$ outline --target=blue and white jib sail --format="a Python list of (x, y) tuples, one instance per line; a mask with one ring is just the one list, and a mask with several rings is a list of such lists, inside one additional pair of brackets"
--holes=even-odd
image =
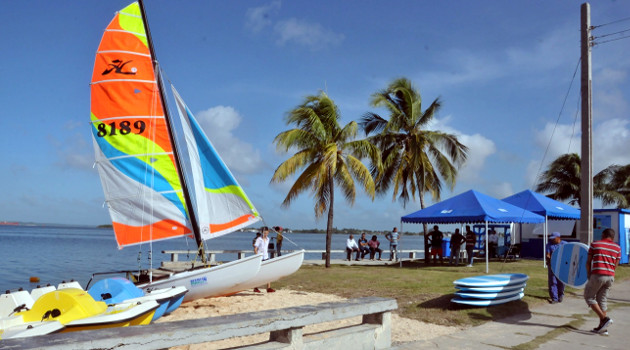
[(227, 167), (176, 90), (173, 85), (171, 86), (181, 121), (187, 152), (190, 162), (190, 171), (188, 184), (200, 229), (202, 239), (211, 239), (234, 231), (257, 222), (261, 219), (256, 209)]

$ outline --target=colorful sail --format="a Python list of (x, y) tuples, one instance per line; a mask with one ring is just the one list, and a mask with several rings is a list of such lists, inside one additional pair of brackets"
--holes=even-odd
[(158, 84), (144, 24), (138, 3), (132, 3), (117, 13), (106, 29), (97, 51), (91, 84), (91, 121), (97, 165), (119, 247), (182, 236), (191, 233), (191, 228), (169, 134)]
[(178, 109), (190, 162), (191, 178), (188, 182), (191, 189), (195, 210), (203, 239), (215, 238), (252, 224), (260, 220), (259, 214), (223, 161), (197, 122), (194, 116), (173, 86), (171, 86)]

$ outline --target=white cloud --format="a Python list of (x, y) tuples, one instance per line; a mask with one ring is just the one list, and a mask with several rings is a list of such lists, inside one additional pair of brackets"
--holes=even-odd
[(296, 18), (287, 18), (275, 20), (271, 18), (274, 15), (278, 14), (281, 6), (281, 1), (277, 0), (259, 7), (249, 8), (246, 13), (246, 20), (245, 27), (254, 33), (258, 33), (262, 32), (268, 28), (273, 28), (273, 35), (276, 36), (276, 43), (281, 46), (290, 44), (294, 44), (308, 48), (311, 50), (319, 50), (329, 46), (339, 45), (344, 40), (345, 35), (336, 33), (329, 29), (324, 28), (321, 24), (309, 22), (305, 20)]
[(295, 18), (290, 18), (290, 19), (279, 21), (274, 27), (274, 31), (279, 37), (277, 41), (278, 45), (284, 45), (292, 42), (309, 48), (313, 50), (317, 50), (330, 45), (339, 45), (344, 39), (344, 35), (335, 33), (333, 31), (323, 28), (319, 23), (310, 23), (303, 20), (299, 20)]
[(268, 27), (272, 25), (272, 21), (269, 17), (273, 14), (276, 14), (279, 10), (281, 6), (281, 1), (274, 1), (269, 4), (258, 7), (253, 8), (249, 8), (246, 13), (246, 27), (255, 32), (259, 32)]
[(594, 173), (599, 171), (608, 166), (614, 164), (623, 165), (630, 164), (630, 153), (627, 151), (630, 150), (630, 121), (626, 119), (611, 119), (603, 122), (597, 125), (593, 128), (593, 169)]
[(200, 112), (196, 114), (199, 123), (204, 130), (222, 158), (230, 169), (242, 173), (255, 173), (261, 170), (264, 166), (259, 150), (255, 149), (252, 145), (237, 138), (233, 133), (240, 123), (242, 118), (234, 108), (227, 106), (217, 106)]
[(479, 134), (468, 135), (454, 128), (449, 125), (451, 118), (447, 117), (442, 119), (434, 119), (434, 123), (429, 128), (433, 130), (439, 130), (446, 133), (455, 134), (460, 142), (468, 147), (469, 149), (466, 163), (458, 170), (458, 183), (463, 183), (469, 185), (473, 185), (479, 181), (485, 166), (485, 162), (488, 157), (497, 152), (496, 147), (493, 141)]
[(514, 46), (505, 48), (501, 47), (494, 51), (487, 50), (481, 51), (467, 51), (456, 48), (447, 51), (440, 57), (440, 61), (448, 70), (441, 71), (435, 70), (423, 75), (424, 84), (440, 91), (446, 87), (473, 83), (477, 85), (508, 77), (512, 79), (519, 77), (519, 83), (524, 84), (527, 80), (536, 79), (546, 79), (548, 75), (541, 75), (540, 71), (547, 71), (569, 65), (574, 66), (577, 62), (566, 61), (573, 56), (565, 54), (573, 48), (573, 42), (566, 39), (577, 36), (571, 34), (574, 27), (565, 27), (550, 33), (542, 33), (541, 38), (535, 45), (525, 46)]
[(92, 169), (95, 161), (92, 144), (85, 138), (85, 135), (75, 134), (63, 140), (60, 140), (51, 138), (51, 142), (57, 150), (59, 160), (56, 162), (59, 167), (63, 169), (82, 170), (92, 171)]
[(475, 183), (479, 180), (485, 168), (485, 161), (488, 157), (496, 152), (496, 147), (493, 141), (479, 134), (470, 135), (460, 134), (458, 137), (459, 141), (469, 148), (468, 157), (466, 162), (458, 172), (458, 182)]
[(487, 194), (496, 198), (500, 199), (513, 195), (515, 192), (511, 183), (507, 182), (498, 182), (500, 183), (495, 183), (491, 185), (488, 187), (489, 193), (487, 193)]
[(544, 150), (549, 147), (544, 160), (547, 163), (552, 161), (562, 154), (571, 153), (580, 153), (581, 142), (580, 139), (580, 125), (559, 124), (556, 126), (552, 123), (547, 123), (542, 131), (535, 132), (534, 139), (536, 144), (540, 149)]
[[(592, 136), (593, 158), (593, 175), (610, 165), (615, 164), (621, 165), (630, 164), (630, 130), (630, 121), (625, 119), (611, 119), (598, 123), (594, 123)], [(571, 153), (581, 154), (581, 130), (579, 124), (575, 126), (575, 134), (572, 138), (574, 125), (559, 124), (553, 133), (554, 124), (548, 122), (544, 129), (535, 133), (535, 144), (543, 151), (552, 139), (541, 169), (540, 160), (532, 160), (527, 167), (525, 178), (528, 184), (533, 184), (537, 175), (547, 169), (550, 163), (562, 154)]]

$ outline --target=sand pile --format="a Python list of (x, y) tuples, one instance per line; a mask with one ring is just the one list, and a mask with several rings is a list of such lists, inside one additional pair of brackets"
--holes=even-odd
[[(233, 296), (197, 300), (183, 304), (170, 315), (162, 317), (158, 322), (169, 322), (177, 320), (213, 317), (217, 316), (304, 305), (344, 300), (343, 298), (333, 295), (287, 290), (278, 290), (274, 293), (266, 293), (263, 288), (263, 293), (243, 292)], [(457, 332), (460, 328), (435, 325), (404, 318), (392, 314), (392, 343), (429, 339)], [(268, 334), (260, 334), (252, 336), (235, 338), (210, 343), (179, 347), (177, 349), (200, 349), (236, 347), (244, 345), (268, 341)], [(304, 328), (304, 334), (361, 323), (361, 316), (351, 319), (309, 326)]]

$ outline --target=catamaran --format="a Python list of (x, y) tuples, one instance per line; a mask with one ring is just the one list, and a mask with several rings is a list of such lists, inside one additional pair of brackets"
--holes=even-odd
[(119, 248), (184, 237), (194, 237), (198, 249), (197, 256), (201, 260), (192, 263), (189, 269), (182, 271), (149, 268), (132, 273), (133, 280), (139, 287), (147, 291), (174, 286), (185, 286), (189, 291), (183, 301), (229, 294), (253, 281), (271, 282), (296, 271), (301, 265), (304, 253), (303, 249), (265, 263), (271, 267), (263, 270), (278, 271), (259, 276), (262, 259), (260, 254), (215, 266), (209, 266), (204, 242), (238, 230), (260, 221), (261, 216), (220, 157), (191, 112), (172, 85), (171, 89), (176, 102), (179, 118), (174, 118), (169, 112), (163, 78), (154, 50), (143, 4), (139, 0), (117, 12), (105, 31), (97, 51), (91, 83), (91, 123), (96, 162)]

